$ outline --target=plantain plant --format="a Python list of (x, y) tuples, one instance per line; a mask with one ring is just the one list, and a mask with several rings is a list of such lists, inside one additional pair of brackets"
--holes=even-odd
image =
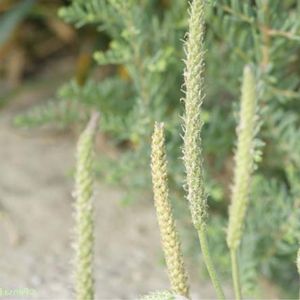
[(186, 66), (184, 74), (185, 80), (185, 112), (184, 117), (183, 156), (186, 172), (187, 198), (189, 202), (192, 219), (194, 226), (198, 233), (204, 261), (219, 299), (224, 299), (224, 294), (213, 264), (208, 246), (206, 229), (207, 213), (207, 195), (204, 186), (201, 138), (200, 134), (203, 123), (201, 111), (201, 107), (204, 97), (203, 85), (204, 61), (204, 55), (205, 51), (204, 44), (204, 1), (200, 0), (194, 0), (191, 4), (190, 10), (189, 29), (185, 48), (186, 58), (185, 62)]
[[(205, 118), (202, 108), (204, 97), (204, 56), (205, 52), (204, 37), (205, 0), (193, 0), (190, 5), (188, 32), (185, 44), (184, 98), (183, 135), (183, 161), (185, 168), (185, 185), (192, 223), (198, 234), (203, 259), (218, 299), (225, 299), (223, 289), (213, 261), (210, 248), (208, 243), (210, 238), (207, 228), (210, 221), (207, 200), (208, 195), (204, 175), (204, 169), (201, 133)], [(237, 144), (235, 158), (235, 164), (227, 233), (227, 242), (231, 259), (231, 269), (236, 300), (242, 299), (242, 282), (240, 273), (239, 254), (240, 245), (243, 240), (247, 211), (251, 211), (250, 201), (251, 191), (251, 181), (256, 155), (255, 148), (256, 142), (255, 137), (258, 132), (259, 124), (256, 114), (257, 110), (258, 90), (259, 83), (251, 66), (247, 65), (244, 68), (239, 121), (237, 132)], [(152, 139), (151, 165), (154, 200), (164, 254), (170, 282), (171, 291), (157, 292), (144, 297), (143, 299), (169, 300), (179, 298), (189, 298), (188, 277), (184, 265), (179, 236), (177, 232), (169, 198), (167, 162), (166, 155), (164, 127), (162, 123), (155, 123)], [(76, 213), (75, 268), (75, 289), (77, 299), (83, 300), (93, 299), (94, 295), (92, 269), (93, 243), (92, 188), (92, 152), (93, 138), (97, 125), (98, 116), (94, 114), (87, 128), (79, 139), (78, 148), (78, 163), (76, 177)], [(110, 2), (119, 9), (125, 4), (117, 0)], [(131, 39), (137, 34), (132, 26), (130, 33)], [(299, 269), (299, 254), (296, 262)]]
[[(207, 216), (207, 195), (205, 191), (202, 156), (201, 152), (202, 148), (200, 132), (203, 124), (201, 108), (204, 97), (203, 83), (204, 65), (204, 55), (205, 49), (203, 40), (204, 34), (204, 2), (200, 0), (194, 0), (191, 5), (190, 11), (189, 30), (185, 47), (186, 56), (185, 83), (185, 97), (184, 134), (183, 158), (186, 170), (187, 196), (190, 206), (192, 221), (198, 233), (204, 261), (219, 299), (224, 299), (225, 297), (212, 260), (208, 245), (206, 228)], [(251, 175), (254, 163), (254, 138), (257, 126), (256, 111), (256, 104), (257, 100), (255, 79), (250, 67), (246, 66), (244, 70), (240, 116), (240, 123), (238, 129), (238, 140), (232, 201), (227, 238), (228, 246), (230, 250), (232, 263), (232, 274), (236, 299), (241, 299), (241, 289), (238, 269), (237, 250), (242, 238), (242, 234), (248, 202)], [(157, 152), (157, 145), (164, 143), (161, 130), (156, 124), (153, 137), (153, 157), (161, 156), (160, 168), (154, 173), (153, 180), (154, 195), (164, 194), (157, 191), (157, 187), (163, 190), (165, 195), (167, 188), (162, 185), (166, 178), (165, 153), (161, 150)], [(165, 252), (166, 260), (171, 259), (176, 252), (171, 253)], [(168, 206), (168, 210), (164, 210), (165, 215), (170, 210)]]
[[(238, 134), (236, 157), (236, 166), (234, 172), (234, 184), (232, 190), (232, 203), (230, 207), (227, 237), (227, 243), (231, 253), (233, 283), (235, 294), (235, 299), (242, 299), (241, 288), (237, 255), (239, 246), (242, 240), (244, 223), (249, 200), (251, 176), (254, 165), (254, 139), (258, 124), (256, 114), (257, 106), (256, 85), (255, 78), (250, 66), (245, 66), (244, 70), (239, 125), (237, 130)], [(193, 223), (198, 233), (205, 263), (209, 272), (218, 297), (223, 300), (225, 297), (210, 256), (205, 229), (207, 210), (202, 171), (201, 143), (199, 135), (201, 127), (201, 96), (203, 92), (203, 86), (198, 84), (202, 79), (203, 56), (200, 55), (191, 60), (190, 72), (194, 66), (202, 68), (194, 73), (200, 75), (195, 78), (195, 84), (187, 85), (187, 91), (191, 88), (196, 90), (192, 97), (187, 93), (186, 103), (185, 130), (185, 137), (188, 141), (184, 149), (184, 161), (187, 167), (187, 181), (189, 173), (188, 189), (191, 188), (190, 201), (191, 214)], [(155, 124), (152, 145), (152, 172), (154, 196), (160, 228), (163, 248), (165, 253), (172, 289), (176, 293), (189, 296), (176, 287), (180, 286), (186, 286), (185, 275), (177, 234), (174, 227), (174, 222), (168, 197), (166, 161), (166, 155), (164, 147), (163, 124)], [(191, 10), (191, 18), (195, 12), (199, 12), (203, 7), (199, 6), (200, 10), (196, 10), (196, 3), (203, 5), (201, 1), (195, 0)], [(163, 294), (151, 294), (149, 299), (160, 299), (161, 295), (165, 295), (166, 300), (169, 296)], [(195, 22), (195, 27), (201, 30), (201, 26)], [(197, 146), (192, 143), (198, 141)], [(186, 137), (187, 133), (191, 136)]]
[[(239, 96), (238, 79), (245, 65), (253, 63), (257, 84), (257, 92), (260, 104), (260, 117), (264, 121), (259, 136), (266, 142), (259, 170), (253, 175), (252, 194), (254, 199), (264, 199), (264, 201), (250, 201), (244, 236), (239, 252), (244, 295), (260, 294), (260, 285), (256, 275), (261, 274), (276, 285), (290, 297), (296, 297), (298, 284), (296, 267), (294, 263), (298, 245), (300, 225), (300, 171), (299, 89), (300, 85), (299, 51), (300, 33), (300, 0), (259, 0), (253, 1), (231, 0), (206, 0), (205, 24), (206, 60), (206, 100), (202, 108), (202, 119), (205, 123), (201, 133), (203, 140), (203, 157), (205, 161), (205, 170), (207, 199), (212, 211), (206, 226), (210, 234), (210, 251), (219, 270), (228, 276), (230, 261), (225, 253), (227, 248), (222, 229), (227, 225), (227, 204), (230, 200), (231, 168), (233, 154), (236, 100)], [(183, 80), (182, 72), (184, 55), (181, 41), (188, 26), (188, 1), (178, 0), (64, 0), (65, 6), (59, 10), (59, 15), (67, 22), (74, 24), (84, 34), (91, 32), (92, 40), (88, 45), (81, 41), (82, 49), (95, 54), (84, 85), (75, 73), (74, 79), (64, 83), (55, 98), (44, 105), (36, 106), (14, 120), (20, 126), (38, 126), (50, 124), (60, 127), (86, 122), (89, 110), (93, 109), (101, 111), (101, 130), (123, 150), (117, 159), (102, 155), (97, 158), (95, 167), (104, 180), (118, 185), (123, 184), (129, 193), (124, 200), (128, 202), (134, 200), (140, 189), (151, 189), (150, 172), (143, 172), (149, 163), (149, 148), (144, 141), (150, 139), (153, 123), (157, 120), (164, 121), (168, 129), (167, 143), (170, 174), (169, 184), (179, 200), (184, 194), (181, 184), (184, 179), (184, 170), (178, 158), (181, 154), (181, 140), (178, 134), (181, 124), (178, 114), (182, 114), (183, 107), (178, 100), (182, 95), (181, 88)], [(190, 238), (188, 247), (194, 248), (195, 240)], [(182, 213), (180, 218), (186, 218), (186, 214)]]

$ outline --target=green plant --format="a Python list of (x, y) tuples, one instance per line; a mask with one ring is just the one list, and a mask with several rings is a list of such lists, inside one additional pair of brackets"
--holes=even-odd
[[(206, 196), (204, 188), (203, 170), (201, 152), (201, 142), (200, 133), (203, 122), (201, 119), (202, 116), (201, 107), (203, 99), (203, 75), (204, 57), (203, 36), (204, 32), (203, 27), (203, 19), (204, 7), (202, 1), (194, 0), (191, 5), (191, 12), (186, 50), (187, 59), (186, 59), (185, 82), (186, 95), (185, 99), (184, 132), (184, 140), (183, 157), (186, 168), (188, 198), (193, 222), (195, 227), (198, 232), (204, 260), (219, 298), (224, 299), (225, 297), (215, 271), (207, 244), (206, 229), (206, 221), (207, 209)], [(255, 150), (254, 147), (254, 138), (258, 128), (258, 124), (256, 114), (256, 104), (257, 100), (256, 91), (256, 83), (251, 68), (247, 65), (244, 69), (244, 74), (240, 114), (240, 120), (238, 130), (238, 139), (236, 157), (236, 164), (234, 176), (234, 183), (232, 195), (232, 200), (227, 237), (227, 243), (230, 250), (232, 266), (232, 275), (236, 299), (242, 299), (241, 287), (237, 255), (239, 246), (242, 238), (246, 212), (249, 200), (250, 184), (250, 180), (254, 165)], [(166, 175), (166, 171), (153, 179), (154, 194), (157, 186), (161, 186), (160, 183)], [(158, 141), (162, 142), (162, 138)]]
[[(231, 254), (232, 274), (235, 295), (235, 299), (242, 299), (242, 287), (239, 269), (238, 254), (239, 247), (242, 240), (246, 214), (249, 204), (251, 181), (251, 176), (254, 169), (255, 147), (255, 136), (258, 131), (257, 104), (256, 83), (254, 74), (250, 66), (245, 66), (243, 78), (240, 114), (238, 130), (237, 147), (235, 159), (234, 182), (232, 190), (232, 202), (229, 213), (229, 223), (227, 235), (227, 243)], [(202, 114), (201, 110), (203, 86), (201, 84), (203, 73), (203, 49), (199, 48), (194, 52), (195, 56), (191, 55), (191, 48), (186, 51), (188, 57), (186, 75), (186, 83), (187, 94), (185, 102), (186, 112), (184, 119), (186, 123), (184, 128), (185, 132), (184, 141), (184, 160), (187, 170), (188, 192), (191, 187), (194, 196), (199, 196), (198, 201), (203, 201), (204, 188), (203, 177), (201, 169), (201, 141), (199, 135), (201, 127), (200, 118)], [(178, 245), (178, 240), (170, 239), (176, 234), (170, 205), (168, 201), (168, 196), (166, 163), (166, 154), (164, 148), (163, 125), (155, 124), (152, 146), (152, 162), (153, 188), (163, 242), (168, 240), (169, 244)], [(195, 227), (199, 234), (200, 242), (205, 262), (219, 298), (225, 298), (214, 268), (207, 244), (205, 227), (206, 221), (203, 216), (206, 216), (206, 202), (199, 209), (199, 202), (195, 202), (195, 198), (190, 198), (191, 215)], [(194, 0), (191, 10), (191, 25), (201, 32), (201, 27), (196, 21), (193, 25), (193, 13), (198, 13), (198, 23), (201, 19), (202, 1)], [(178, 258), (178, 247), (167, 247), (168, 251), (164, 251), (169, 269), (168, 259), (176, 262), (182, 267), (181, 254)], [(149, 299), (170, 299), (170, 294), (160, 293), (151, 295)], [(298, 249), (297, 266), (299, 270), (299, 251)], [(171, 283), (174, 275), (169, 271)], [(190, 29), (188, 40), (193, 36)], [(194, 176), (189, 177), (189, 171)], [(203, 46), (201, 39), (199, 45)], [(201, 70), (193, 71), (200, 67)], [(194, 74), (190, 78), (188, 74)], [(193, 146), (198, 141), (198, 145)], [(179, 270), (178, 274), (183, 273)]]
[[(300, 5), (298, 0), (264, 0), (250, 1), (224, 0), (214, 1), (206, 1), (205, 23), (206, 61), (206, 99), (202, 108), (202, 120), (205, 124), (202, 129), (202, 152), (205, 168), (207, 199), (211, 212), (206, 226), (210, 239), (210, 253), (223, 275), (231, 276), (228, 272), (230, 261), (225, 254), (226, 244), (223, 233), (216, 224), (225, 227), (227, 220), (227, 208), (230, 197), (229, 187), (231, 182), (232, 154), (235, 138), (234, 134), (236, 105), (239, 93), (239, 79), (244, 65), (251, 64), (256, 75), (257, 93), (261, 122), (260, 137), (265, 143), (262, 155), (254, 158), (261, 160), (260, 167), (253, 176), (252, 195), (258, 201), (250, 201), (239, 255), (241, 270), (240, 274), (244, 295), (260, 295), (259, 274), (278, 284), (289, 297), (295, 297), (298, 288), (297, 269), (294, 263), (298, 246), (300, 189), (299, 128), (299, 97)], [(122, 156), (115, 160), (97, 158), (97, 173), (108, 181), (129, 186), (134, 193), (140, 188), (150, 188), (149, 174), (144, 172), (149, 163), (149, 150), (146, 141), (150, 139), (153, 124), (155, 120), (163, 120), (166, 125), (166, 147), (169, 154), (170, 185), (179, 200), (183, 196), (182, 183), (184, 179), (184, 171), (179, 161), (181, 140), (178, 134), (181, 125), (178, 115), (182, 115), (183, 109), (178, 100), (182, 95), (180, 88), (183, 82), (182, 73), (184, 53), (180, 42), (188, 25), (187, 1), (132, 0), (128, 1), (108, 0), (73, 0), (71, 4), (60, 11), (60, 16), (79, 27), (84, 26), (98, 28), (99, 35), (94, 57), (97, 63), (83, 87), (73, 80), (63, 85), (56, 98), (46, 110), (36, 108), (34, 113), (19, 117), (17, 123), (30, 126), (59, 121), (62, 125), (87, 120), (87, 112), (92, 108), (102, 112), (101, 127), (104, 133), (118, 146), (122, 147)], [(96, 75), (99, 69), (102, 74), (100, 81)], [(135, 175), (128, 180), (128, 173)]]
[(202, 159), (201, 149), (202, 149), (200, 133), (203, 123), (202, 118), (201, 107), (204, 96), (203, 89), (204, 53), (205, 52), (203, 40), (204, 40), (204, 2), (201, 0), (194, 0), (191, 4), (188, 35), (185, 47), (186, 57), (186, 68), (184, 73), (185, 77), (185, 112), (184, 117), (183, 158), (186, 170), (187, 198), (189, 202), (192, 219), (194, 226), (198, 233), (204, 261), (219, 299), (224, 299), (224, 294), (218, 278), (213, 264), (208, 246), (206, 228), (207, 202), (207, 197), (204, 187)]
[[(253, 167), (254, 134), (257, 123), (256, 113), (256, 87), (254, 77), (250, 67), (246, 66), (244, 70), (238, 139), (235, 174), (233, 190), (233, 201), (230, 210), (230, 215), (227, 242), (231, 252), (233, 281), (237, 299), (241, 299), (241, 288), (236, 255), (243, 233), (245, 214), (248, 204), (250, 178)], [(87, 127), (80, 137), (78, 144), (78, 159), (76, 175), (76, 234), (75, 247), (76, 259), (75, 263), (76, 283), (75, 287), (77, 299), (94, 299), (92, 268), (93, 229), (92, 204), (93, 183), (92, 168), (92, 157), (93, 139), (97, 129), (99, 114), (94, 112)], [(152, 139), (152, 176), (154, 197), (161, 237), (166, 259), (171, 285), (173, 292), (167, 291), (153, 293), (143, 297), (142, 300), (169, 300), (176, 299), (180, 294), (185, 300), (188, 295), (187, 275), (184, 269), (179, 239), (175, 227), (175, 222), (173, 218), (171, 205), (168, 198), (167, 171), (167, 165), (163, 124), (156, 123)], [(213, 266), (206, 240), (200, 238), (203, 253), (206, 262), (209, 272), (216, 272), (209, 269)], [(199, 157), (185, 152), (185, 159), (190, 161), (191, 166)], [(222, 291), (218, 290), (219, 286), (214, 282), (216, 274), (212, 274), (212, 279), (219, 297), (225, 297)], [(192, 215), (192, 220), (198, 220), (197, 214)], [(204, 226), (203, 222), (195, 226), (198, 231), (200, 226)], [(296, 264), (299, 270), (299, 250)], [(206, 238), (206, 231), (198, 236), (202, 234)], [(201, 147), (195, 149), (200, 152)], [(202, 111), (198, 111), (200, 117)]]

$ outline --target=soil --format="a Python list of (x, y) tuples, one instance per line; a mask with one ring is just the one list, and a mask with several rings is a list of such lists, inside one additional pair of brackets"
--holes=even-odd
[[(49, 130), (33, 130), (25, 131), (13, 127), (11, 120), (15, 114), (25, 109), (28, 104), (46, 95), (38, 92), (23, 92), (10, 104), (0, 111), (0, 199), (2, 214), (0, 221), (0, 291), (25, 288), (30, 289), (30, 295), (19, 295), (7, 297), (7, 299), (74, 299), (72, 288), (72, 251), (71, 234), (73, 222), (72, 215), (72, 194), (73, 186), (72, 171), (74, 164), (75, 139), (72, 135)], [(164, 266), (160, 262), (162, 257), (160, 247), (159, 236), (151, 197), (142, 197), (132, 204), (125, 207), (120, 204), (125, 192), (97, 181), (95, 198), (96, 232), (95, 267), (96, 299), (135, 299), (148, 292), (168, 288), (168, 281)], [(193, 299), (209, 299), (216, 298), (209, 282), (202, 281), (196, 276), (192, 285)], [(190, 266), (191, 274), (198, 274), (199, 270), (194, 266)]]

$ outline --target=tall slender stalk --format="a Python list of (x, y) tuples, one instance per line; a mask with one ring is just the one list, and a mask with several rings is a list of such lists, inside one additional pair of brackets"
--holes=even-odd
[(230, 249), (231, 264), (232, 274), (233, 283), (234, 291), (236, 299), (237, 300), (242, 298), (242, 294), (241, 287), (239, 270), (239, 266), (237, 254), (237, 251), (233, 250)]
[[(300, 248), (299, 247), (297, 254), (297, 263), (296, 261), (297, 265), (297, 268), (299, 276), (300, 276)], [(299, 300), (300, 298), (300, 287), (299, 289)], [(300, 285), (300, 277), (299, 278), (299, 287)]]
[(162, 246), (165, 256), (168, 272), (172, 290), (174, 293), (185, 297), (189, 297), (189, 289), (187, 281), (187, 274), (184, 267), (183, 257), (181, 247), (172, 212), (171, 204), (169, 200), (169, 196), (167, 176), (167, 163), (165, 145), (165, 141), (163, 124), (156, 123), (155, 126), (152, 138), (152, 144), (151, 163), (154, 199), (156, 211), (160, 232)]
[(92, 300), (94, 297), (94, 285), (92, 265), (93, 256), (94, 236), (93, 202), (92, 200), (93, 194), (93, 177), (92, 173), (93, 155), (93, 142), (98, 123), (99, 114), (94, 112), (86, 128), (79, 138), (77, 149), (76, 182), (75, 222), (75, 239), (74, 243), (75, 253), (75, 259), (74, 263), (75, 273), (75, 291), (77, 300)]
[(217, 295), (219, 299), (225, 299), (225, 296), (221, 285), (219, 280), (211, 257), (210, 252), (208, 245), (206, 230), (204, 229), (200, 229), (202, 230), (198, 230), (198, 235), (202, 252), (203, 258), (204, 261), (212, 282), (216, 291)]
[(227, 243), (231, 253), (232, 269), (232, 274), (234, 285), (236, 299), (241, 299), (242, 297), (239, 275), (238, 254), (238, 249), (241, 241), (247, 208), (248, 208), (251, 177), (254, 165), (254, 139), (256, 127), (256, 104), (257, 100), (256, 93), (256, 87), (255, 78), (250, 67), (246, 66), (244, 70), (242, 89), (240, 116), (238, 130), (237, 147), (235, 159), (234, 182), (232, 192), (232, 200), (229, 212), (229, 222), (227, 234)]
[(297, 269), (300, 276), (300, 249), (299, 247), (297, 254)]
[(183, 157), (186, 171), (187, 191), (187, 198), (189, 202), (193, 223), (198, 233), (204, 261), (213, 284), (219, 299), (224, 299), (224, 294), (211, 258), (208, 246), (206, 232), (207, 204), (207, 197), (204, 186), (201, 145), (201, 139), (200, 134), (203, 122), (201, 118), (201, 107), (204, 96), (203, 88), (204, 58), (205, 51), (204, 44), (204, 0), (194, 0), (191, 4), (190, 8), (189, 29), (187, 40), (185, 44), (186, 59), (185, 62), (186, 66), (185, 73), (185, 103), (184, 128), (184, 138)]

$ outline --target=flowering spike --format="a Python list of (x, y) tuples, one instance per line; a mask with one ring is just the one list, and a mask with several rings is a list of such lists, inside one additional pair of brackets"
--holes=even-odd
[(184, 132), (184, 140), (183, 157), (186, 170), (187, 192), (187, 196), (190, 206), (193, 224), (198, 229), (205, 225), (207, 212), (207, 196), (204, 189), (202, 156), (201, 149), (201, 139), (200, 134), (203, 122), (201, 118), (201, 106), (204, 98), (203, 87), (204, 57), (205, 52), (204, 47), (204, 5), (202, 0), (194, 0), (191, 5), (190, 9), (189, 30), (187, 40), (185, 44), (186, 60), (186, 68), (184, 73), (186, 94), (185, 99)]
[(77, 147), (76, 185), (75, 196), (76, 196), (75, 209), (75, 241), (74, 245), (75, 251), (75, 285), (76, 299), (79, 300), (94, 299), (94, 294), (92, 264), (93, 255), (94, 235), (93, 204), (92, 198), (93, 194), (93, 177), (92, 173), (93, 155), (93, 142), (98, 122), (98, 115), (96, 112), (92, 117), (84, 132), (80, 136)]
[(207, 205), (207, 196), (204, 187), (203, 165), (202, 161), (201, 144), (201, 137), (200, 135), (203, 122), (201, 114), (201, 107), (204, 96), (203, 90), (204, 72), (204, 56), (205, 52), (204, 43), (204, 0), (193, 0), (190, 6), (189, 31), (187, 36), (187, 40), (185, 44), (186, 66), (184, 74), (185, 81), (184, 86), (186, 92), (184, 101), (185, 105), (184, 126), (183, 124), (184, 134), (183, 160), (185, 164), (186, 174), (187, 200), (188, 198), (193, 223), (198, 233), (204, 261), (219, 299), (224, 299), (224, 294), (214, 267), (209, 251), (206, 233)]
[(256, 93), (256, 85), (255, 78), (250, 66), (246, 66), (244, 70), (241, 101), (240, 118), (239, 125), (237, 131), (238, 135), (235, 159), (234, 182), (232, 192), (232, 202), (229, 211), (229, 223), (227, 235), (227, 243), (230, 249), (236, 250), (240, 243), (242, 235), (246, 212), (248, 206), (251, 176), (254, 166), (254, 139), (257, 120), (256, 115), (256, 104), (257, 100)]
[(152, 139), (152, 146), (151, 163), (154, 199), (161, 238), (162, 246), (164, 252), (172, 289), (174, 293), (187, 297), (188, 293), (187, 274), (184, 267), (183, 257), (180, 243), (176, 229), (169, 197), (167, 177), (167, 163), (165, 147), (165, 141), (163, 124), (157, 124), (156, 122)]

